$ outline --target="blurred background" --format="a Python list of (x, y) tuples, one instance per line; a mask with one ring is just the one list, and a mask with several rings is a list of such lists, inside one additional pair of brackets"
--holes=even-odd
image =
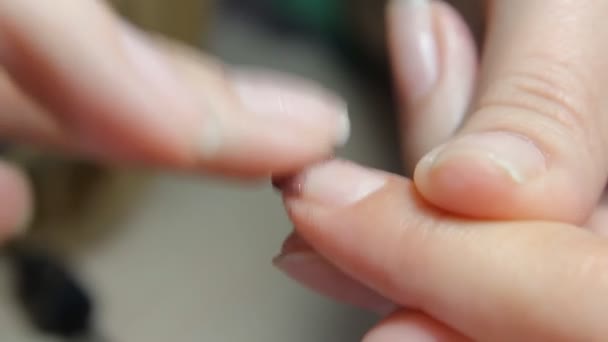
[[(29, 172), (35, 185), (39, 209), (25, 243), (28, 248), (41, 247), (51, 257), (68, 266), (94, 300), (96, 327), (110, 341), (124, 342), (208, 341), (293, 342), (358, 341), (376, 318), (368, 313), (327, 300), (293, 283), (273, 268), (271, 262), (291, 228), (281, 206), (280, 198), (265, 184), (244, 186), (210, 179), (153, 173), (145, 170), (106, 169), (80, 162), (29, 153), (14, 153)], [(384, 0), (114, 0), (113, 4), (126, 17), (144, 28), (164, 33), (233, 64), (266, 67), (298, 74), (320, 82), (345, 97), (348, 101), (353, 122), (353, 140), (339, 155), (343, 157), (386, 170), (400, 172), (395, 119), (384, 37)], [(15, 272), (6, 258), (0, 258), (0, 341), (61, 341), (34, 328), (15, 292)], [(37, 282), (38, 296), (47, 289), (41, 277)]]

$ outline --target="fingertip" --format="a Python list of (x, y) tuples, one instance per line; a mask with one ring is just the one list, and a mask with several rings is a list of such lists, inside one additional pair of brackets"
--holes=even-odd
[(404, 104), (399, 118), (402, 123), (404, 160), (407, 171), (413, 171), (414, 166), (424, 154), (451, 137), (465, 118), (475, 86), (478, 64), (475, 42), (469, 29), (461, 15), (447, 3), (439, 1), (393, 1), (389, 7), (389, 36), (398, 95)]
[(238, 177), (255, 178), (293, 173), (306, 166), (324, 159), (346, 143), (350, 136), (351, 129), (347, 103), (340, 95), (319, 83), (291, 74), (263, 69), (228, 66), (220, 62), (209, 60), (180, 46), (175, 47), (170, 43), (163, 46), (190, 90), (198, 95), (197, 99), (198, 107), (203, 109), (199, 114), (205, 121), (204, 129), (199, 134), (199, 144), (196, 166), (197, 170)]
[(264, 122), (271, 120), (285, 124), (285, 128), (298, 127), (306, 127), (320, 131), (325, 131), (334, 147), (342, 147), (348, 142), (351, 132), (351, 127), (347, 103), (342, 97), (318, 83), (297, 76), (276, 71), (247, 69), (233, 67), (229, 74), (228, 80), (232, 87), (238, 101), (250, 116)]
[(2, 162), (0, 165), (0, 189), (3, 194), (3, 204), (0, 208), (0, 240), (4, 240), (23, 233), (27, 228), (33, 214), (33, 201), (32, 190), (29, 182), (18, 167)]
[[(504, 132), (484, 132), (459, 137), (433, 150), (419, 162), (414, 173), (414, 180), (419, 191), (425, 199), (444, 210), (464, 216), (487, 219), (538, 219), (556, 218), (565, 219), (569, 222), (580, 215), (575, 212), (579, 209), (574, 204), (577, 200), (568, 188), (571, 183), (563, 181), (553, 168), (548, 167), (550, 163), (538, 147), (527, 139), (515, 134)], [(561, 196), (557, 199), (547, 197), (546, 186), (552, 186), (553, 191), (550, 195)], [(554, 201), (552, 206), (547, 205), (548, 200)]]
[(391, 342), (400, 341), (423, 342), (451, 342), (468, 341), (464, 337), (425, 315), (402, 310), (392, 315), (382, 322), (364, 337), (363, 342)]

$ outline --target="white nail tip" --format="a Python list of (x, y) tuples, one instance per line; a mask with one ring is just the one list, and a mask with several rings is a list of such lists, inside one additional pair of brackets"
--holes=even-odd
[(338, 117), (336, 134), (336, 144), (338, 147), (342, 147), (347, 144), (350, 138), (351, 134), (351, 122), (349, 117), (347, 108), (345, 107), (343, 113)]

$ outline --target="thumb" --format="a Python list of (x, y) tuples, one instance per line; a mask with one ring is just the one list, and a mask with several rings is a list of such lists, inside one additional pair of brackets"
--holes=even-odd
[(606, 180), (608, 165), (606, 156), (608, 127), (603, 114), (607, 99), (601, 94), (608, 79), (608, 66), (603, 62), (608, 46), (600, 43), (608, 38), (607, 23), (601, 14), (608, 10), (608, 2), (601, 1), (585, 2), (532, 0), (511, 2), (497, 1), (490, 6), (488, 39), (482, 63), (478, 92), (473, 102), (470, 118), (453, 139), (426, 155), (417, 166), (414, 179), (423, 197), (434, 204), (448, 211), (468, 216), (495, 219), (516, 218), (551, 219), (580, 223), (587, 218), (599, 197)]

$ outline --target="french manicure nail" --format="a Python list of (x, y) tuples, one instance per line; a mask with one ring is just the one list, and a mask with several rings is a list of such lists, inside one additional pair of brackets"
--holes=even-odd
[(446, 163), (457, 162), (481, 162), (501, 170), (515, 183), (523, 183), (543, 173), (546, 169), (546, 161), (545, 156), (534, 143), (521, 135), (505, 132), (488, 132), (468, 135), (435, 149), (422, 159), (419, 168), (421, 172), (430, 172), (443, 167)]
[(331, 127), (334, 135), (335, 145), (339, 147), (345, 145), (349, 138), (351, 129), (346, 103), (335, 95), (309, 82), (282, 75), (275, 73), (271, 76), (253, 72), (238, 71), (234, 73), (232, 77), (236, 93), (244, 107), (252, 114), (275, 120), (280, 120), (297, 125), (304, 125), (310, 127)]
[(301, 252), (297, 253), (284, 254), (274, 259), (274, 265), (285, 274), (297, 282), (318, 293), (338, 301), (369, 310), (382, 315), (386, 315), (395, 309), (395, 305), (391, 302), (370, 289), (354, 280), (329, 263), (319, 255), (313, 252)]
[(295, 177), (288, 183), (283, 185), (283, 191), (286, 196), (290, 196), (303, 198), (321, 203), (326, 205), (341, 206), (347, 206), (362, 200), (377, 191), (385, 185), (387, 181), (387, 177), (379, 171), (374, 171), (348, 162), (336, 160), (315, 166)]
[(403, 84), (406, 89), (410, 102), (416, 101), (427, 94), (434, 86), (437, 81), (439, 72), (438, 52), (430, 0), (392, 0), (389, 9), (389, 16), (391, 23), (393, 50)]

